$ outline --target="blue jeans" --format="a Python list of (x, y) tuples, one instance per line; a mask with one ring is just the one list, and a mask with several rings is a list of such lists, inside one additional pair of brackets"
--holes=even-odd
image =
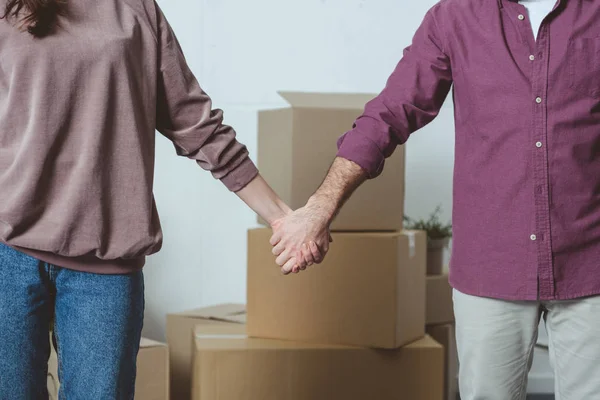
[(126, 275), (100, 275), (73, 271), (44, 263), (0, 243), (0, 400), (47, 400), (47, 365), (50, 351), (49, 326), (53, 315), (55, 319), (54, 331), (59, 365), (59, 379), (61, 384), (59, 399), (78, 400), (110, 400), (133, 399), (135, 386), (136, 364), (144, 313), (144, 287), (142, 271)]

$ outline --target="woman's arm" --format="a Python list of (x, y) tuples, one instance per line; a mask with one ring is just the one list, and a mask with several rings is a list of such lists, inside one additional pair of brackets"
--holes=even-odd
[(240, 190), (235, 192), (247, 205), (272, 226), (292, 212), (291, 208), (286, 204), (279, 197), (262, 177), (260, 174), (259, 174)]

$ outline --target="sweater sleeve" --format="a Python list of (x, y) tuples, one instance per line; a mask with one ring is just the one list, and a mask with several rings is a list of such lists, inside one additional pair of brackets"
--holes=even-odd
[(246, 186), (259, 172), (250, 158), (246, 146), (237, 141), (235, 130), (231, 127), (223, 124), (223, 110), (213, 109), (211, 99), (202, 89), (188, 66), (179, 43), (172, 29), (158, 5), (155, 3), (157, 15), (157, 36), (159, 72), (157, 86), (156, 129), (173, 142), (178, 155), (187, 157), (196, 161), (200, 167), (211, 172), (216, 179), (220, 179), (229, 190), (236, 192)]

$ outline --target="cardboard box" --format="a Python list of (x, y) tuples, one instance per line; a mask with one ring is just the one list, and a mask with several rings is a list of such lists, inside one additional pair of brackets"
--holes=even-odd
[(381, 233), (333, 233), (334, 243), (323, 264), (314, 266), (297, 275), (283, 276), (275, 262), (269, 242), (271, 231), (267, 228), (250, 230), (248, 234), (248, 336), (255, 337), (384, 348), (396, 348), (424, 336), (425, 308), (426, 234), (421, 231)]
[(458, 359), (455, 334), (455, 326), (452, 324), (448, 324), (444, 325), (432, 326), (427, 327), (427, 334), (430, 336), (444, 347), (445, 355), (445, 394), (444, 399), (449, 400), (456, 400), (458, 392)]
[[(258, 163), (261, 173), (283, 200), (294, 209), (301, 208), (320, 185), (337, 153), (337, 140), (342, 134), (351, 129), (357, 117), (361, 116), (365, 105), (375, 95), (357, 94), (327, 94), (283, 92), (279, 94), (290, 104), (289, 108), (261, 111), (258, 116)], [(405, 146), (399, 146), (391, 158), (387, 159), (384, 171), (377, 179), (366, 182), (357, 190), (344, 206), (331, 227), (335, 230), (382, 230), (397, 231), (403, 228), (405, 181)], [(261, 224), (266, 224), (259, 218)]]
[(452, 293), (452, 288), (448, 281), (448, 272), (435, 276), (427, 276), (426, 281), (426, 303), (427, 307), (426, 316), (426, 325), (438, 325), (452, 323), (454, 322), (454, 315)]
[(243, 335), (220, 337), (212, 326), (208, 329), (198, 329), (195, 344), (193, 385), (193, 400), (200, 400), (354, 400), (368, 399), (387, 400), (407, 399), (414, 400), (440, 400), (443, 395), (443, 348), (429, 336), (397, 350), (378, 350), (338, 345), (324, 345), (266, 339), (247, 338)]
[(166, 344), (150, 340), (151, 339), (142, 338), (137, 359), (137, 376), (135, 390), (135, 398), (143, 400), (169, 400), (169, 352)]
[(171, 395), (172, 400), (189, 400), (191, 396), (191, 375), (193, 352), (193, 337), (194, 327), (199, 324), (219, 326), (231, 333), (245, 333), (245, 306), (238, 304), (224, 304), (173, 314), (167, 315), (167, 339), (170, 351)]
[(51, 353), (49, 359), (48, 364), (47, 383), (47, 387), (49, 396), (49, 400), (58, 400), (59, 383), (58, 374), (58, 364), (57, 355), (55, 350), (52, 344), (52, 339), (50, 338)]
[[(135, 390), (135, 398), (145, 400), (169, 400), (169, 378), (168, 349), (165, 344), (142, 338), (137, 359), (137, 376)], [(59, 385), (57, 355), (53, 346), (51, 346), (51, 353), (48, 366), (48, 385), (49, 399), (54, 400), (58, 399)]]

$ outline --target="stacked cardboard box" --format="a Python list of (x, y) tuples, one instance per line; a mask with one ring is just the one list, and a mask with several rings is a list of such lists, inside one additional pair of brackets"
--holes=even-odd
[(439, 275), (431, 275), (427, 276), (426, 305), (426, 332), (444, 346), (446, 363), (445, 368), (445, 400), (455, 400), (458, 392), (458, 384), (457, 380), (458, 370), (458, 361), (455, 336), (454, 317), (452, 294), (452, 289), (448, 281), (448, 270)]
[[(426, 238), (424, 232), (403, 232), (404, 176), (404, 147), (387, 160), (383, 175), (358, 189), (335, 220), (332, 234), (335, 244), (324, 263), (297, 276), (284, 277), (275, 263), (269, 241), (272, 231), (267, 228), (250, 230), (248, 237), (248, 313), (247, 336), (224, 337), (219, 327), (196, 327), (193, 395), (196, 400), (226, 398), (311, 400), (316, 399), (441, 399), (443, 391), (443, 348), (425, 334), (426, 303)], [(335, 156), (337, 137), (351, 126), (372, 95), (281, 93), (291, 107), (259, 113), (259, 167), (263, 175), (283, 199), (294, 208), (302, 206), (319, 185)]]
[[(241, 305), (197, 310), (168, 317), (168, 332), (171, 349), (172, 391), (174, 399), (188, 400), (191, 392), (194, 400), (255, 400), (386, 399), (437, 400), (444, 398), (446, 389), (445, 364), (452, 332), (445, 329), (453, 321), (447, 281), (426, 278), (427, 239), (425, 232), (403, 231), (404, 177), (404, 147), (400, 147), (386, 163), (385, 171), (378, 179), (367, 182), (350, 199), (332, 226), (334, 243), (324, 263), (292, 276), (283, 276), (275, 262), (269, 242), (271, 229), (251, 229), (248, 234), (248, 321), (246, 326)], [(285, 201), (294, 208), (302, 206), (319, 185), (336, 153), (336, 139), (349, 128), (372, 96), (292, 93), (281, 93), (291, 107), (259, 113), (259, 167), (263, 175)]]
[(295, 276), (284, 276), (275, 264), (269, 242), (272, 230), (265, 228), (248, 231), (248, 332), (250, 336), (257, 337), (394, 349), (421, 338), (425, 335), (425, 292), (426, 238), (424, 232), (352, 233), (332, 233), (334, 243), (323, 264), (310, 268)]
[(243, 305), (225, 304), (168, 316), (168, 331), (171, 359), (171, 399), (222, 399), (267, 400), (271, 399), (310, 400), (328, 399), (361, 400), (369, 397), (383, 400), (400, 398), (421, 399), (441, 399), (443, 395), (443, 366), (444, 354), (443, 347), (428, 336), (395, 350), (376, 350), (363, 347), (284, 340), (248, 338)]
[(455, 331), (454, 324), (447, 324), (443, 325), (432, 325), (427, 327), (427, 333), (434, 339), (444, 347), (445, 357), (444, 386), (444, 399), (449, 400), (454, 400), (457, 398), (458, 390), (458, 383), (457, 379), (458, 371), (458, 359), (456, 345)]
[[(137, 359), (137, 376), (135, 390), (135, 398), (145, 400), (169, 400), (169, 373), (168, 350), (165, 344), (142, 338)], [(57, 355), (53, 346), (51, 344), (51, 354), (49, 359), (47, 384), (50, 400), (58, 400), (58, 393), (60, 386), (58, 375), (58, 366)]]
[[(279, 94), (289, 103), (290, 107), (260, 112), (258, 118), (258, 166), (263, 176), (285, 202), (295, 209), (303, 206), (321, 183), (337, 153), (336, 142), (340, 135), (351, 128), (356, 119), (362, 112), (366, 103), (375, 96), (362, 94), (321, 94), (284, 92)], [(403, 229), (405, 151), (403, 146), (398, 148), (392, 157), (386, 160), (386, 166), (382, 174), (377, 179), (366, 182), (356, 191), (344, 206), (331, 227), (335, 230), (364, 231), (398, 231)]]
[[(403, 222), (405, 154), (403, 145), (386, 162), (386, 168), (378, 179), (365, 182), (346, 203), (332, 225), (334, 245), (324, 264), (291, 279), (282, 276), (276, 268), (268, 241), (271, 230), (261, 229), (249, 231), (248, 284), (249, 332), (250, 336), (386, 348), (395, 348), (424, 336), (425, 319), (425, 251), (422, 232), (402, 232)], [(281, 197), (294, 209), (303, 206), (320, 184), (337, 152), (336, 142), (340, 135), (351, 127), (373, 95), (355, 94), (322, 94), (280, 92), (291, 107), (259, 112), (259, 128), (258, 165), (263, 175)], [(276, 306), (271, 304), (272, 299), (278, 299)]]
[(208, 326), (220, 328), (220, 334), (245, 334), (245, 306), (238, 304), (224, 304), (216, 306), (196, 309), (167, 316), (167, 340), (169, 345), (171, 380), (171, 399), (176, 400), (189, 400), (191, 396), (193, 345), (193, 333), (196, 326)]
[[(334, 245), (324, 264), (308, 270), (296, 277), (282, 277), (274, 267), (268, 244), (269, 230), (255, 230), (249, 232), (248, 297), (248, 334), (255, 337), (295, 340), (316, 343), (342, 344), (391, 349), (400, 347), (423, 336), (426, 325), (444, 343), (446, 356), (456, 354), (450, 333), (443, 336), (440, 325), (450, 330), (453, 319), (451, 290), (446, 276), (426, 278), (427, 239), (424, 232), (403, 232), (405, 149), (403, 145), (388, 159), (383, 173), (378, 179), (366, 182), (350, 199), (332, 225)], [(281, 196), (294, 208), (301, 207), (319, 185), (336, 153), (335, 141), (340, 134), (350, 127), (371, 96), (293, 93), (281, 93), (289, 104), (289, 108), (259, 113), (259, 166), (263, 174)], [(446, 374), (456, 373), (448, 367), (454, 362), (447, 359)], [(446, 396), (454, 389), (447, 384)]]
[(398, 350), (385, 351), (349, 346), (267, 339), (249, 338), (244, 335), (220, 335), (221, 327), (199, 326), (196, 330), (195, 347), (193, 399), (202, 400), (343, 400), (354, 400), (441, 399), (442, 393), (441, 385), (443, 356), (441, 346), (428, 336)]
[[(427, 399), (442, 399), (444, 391), (444, 352), (442, 347), (432, 348), (431, 337), (425, 336), (426, 316), (426, 234), (418, 231), (382, 232), (333, 232), (334, 245), (323, 264), (309, 268), (298, 275), (283, 276), (274, 262), (269, 242), (270, 228), (249, 230), (248, 243), (248, 335), (253, 338), (291, 341), (289, 346), (329, 346), (334, 349), (344, 346), (366, 354), (377, 354), (373, 362), (378, 365), (377, 375), (368, 375), (374, 381), (362, 382), (363, 371), (354, 376), (347, 371), (348, 379), (375, 390), (378, 381), (382, 390), (370, 396), (351, 385), (355, 398), (349, 394), (338, 398), (362, 399), (367, 398), (387, 399), (408, 398), (416, 400)], [(402, 363), (404, 353), (421, 359), (422, 364)], [(385, 371), (397, 377), (396, 385), (388, 385)], [(429, 391), (417, 391), (410, 385), (415, 382)], [(410, 376), (410, 380), (402, 381), (400, 376)], [(206, 345), (204, 340), (196, 345)], [(312, 397), (296, 397), (301, 400)], [(328, 386), (323, 384), (322, 391)]]

